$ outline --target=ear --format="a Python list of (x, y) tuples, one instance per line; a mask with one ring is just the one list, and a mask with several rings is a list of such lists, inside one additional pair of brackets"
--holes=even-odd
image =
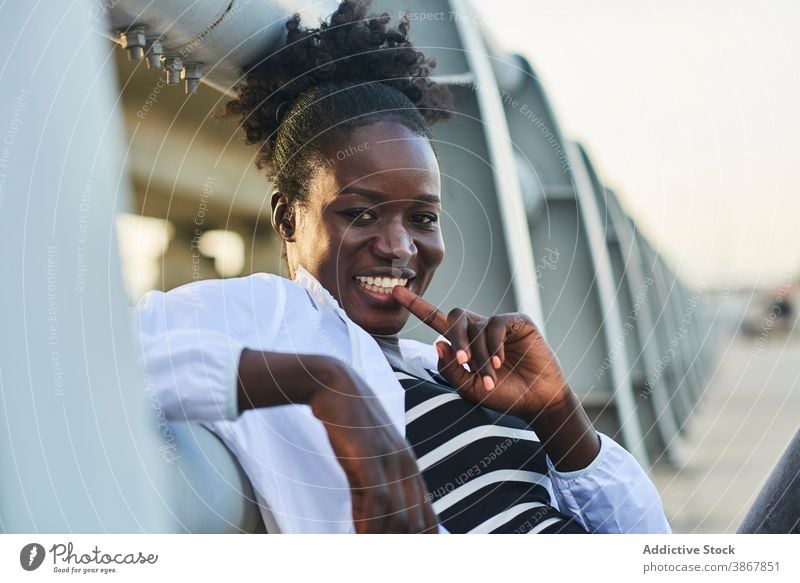
[(294, 241), (295, 225), (295, 219), (294, 204), (285, 194), (278, 191), (274, 191), (271, 197), (271, 207), (272, 211), (271, 220), (274, 229), (284, 241)]

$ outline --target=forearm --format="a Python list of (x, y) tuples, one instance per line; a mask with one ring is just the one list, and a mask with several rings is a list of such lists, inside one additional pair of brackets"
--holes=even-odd
[(314, 396), (321, 388), (330, 387), (334, 379), (337, 362), (328, 356), (270, 352), (245, 349), (241, 354), (238, 370), (237, 399), (239, 411), (288, 404), (309, 404)]
[(554, 498), (560, 511), (575, 518), (590, 533), (670, 533), (671, 529), (667, 520), (659, 494), (652, 482), (633, 456), (608, 436), (601, 434), (601, 449), (596, 459), (586, 468), (565, 472), (557, 470), (552, 464), (552, 460), (548, 460), (549, 475), (554, 491)]
[(562, 402), (536, 414), (529, 415), (526, 420), (539, 438), (548, 456), (559, 471), (571, 471), (587, 467), (597, 456), (600, 450), (600, 437), (592, 425), (577, 396), (568, 388), (568, 393)]

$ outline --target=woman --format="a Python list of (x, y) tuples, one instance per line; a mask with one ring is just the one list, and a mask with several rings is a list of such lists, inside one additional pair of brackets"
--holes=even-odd
[[(407, 41), (408, 22), (390, 29), (387, 15), (366, 18), (367, 1), (345, 1), (320, 29), (302, 29), (297, 15), (288, 22), (287, 48), (251, 70), (225, 114), (239, 116), (248, 142), (260, 144), (257, 161), (275, 188), (271, 198), (272, 224), (281, 238), (291, 280), (264, 273), (230, 280), (197, 282), (166, 293), (150, 292), (138, 306), (145, 363), (171, 418), (204, 420), (235, 452), (252, 482), (269, 531), (284, 532), (669, 532), (657, 492), (632, 457), (613, 441), (593, 429), (552, 354), (531, 320), (521, 312), (486, 318), (457, 308), (445, 315), (421, 298), (446, 253), (438, 223), (441, 209), (439, 164), (429, 138), (429, 124), (451, 116), (450, 92), (428, 79), (433, 65)], [(434, 347), (397, 337), (412, 312), (442, 335)]]

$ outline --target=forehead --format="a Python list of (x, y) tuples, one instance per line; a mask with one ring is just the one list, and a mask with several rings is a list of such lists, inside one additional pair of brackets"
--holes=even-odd
[(440, 194), (440, 184), (439, 167), (428, 138), (421, 136), (399, 123), (381, 122), (354, 129), (341, 139), (330, 142), (324, 152), (324, 159), (318, 172), (314, 190), (321, 190), (322, 198), (330, 201), (341, 190), (353, 186), (380, 191), (398, 197), (420, 194)]

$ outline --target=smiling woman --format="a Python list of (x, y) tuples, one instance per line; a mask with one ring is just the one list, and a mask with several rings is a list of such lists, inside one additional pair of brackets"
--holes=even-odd
[(428, 139), (395, 122), (379, 122), (352, 130), (349, 140), (370, 145), (363, 152), (318, 168), (311, 178), (308, 196), (301, 205), (282, 192), (273, 193), (273, 224), (285, 241), (290, 275), (299, 264), (306, 268), (338, 301), (354, 322), (372, 334), (395, 334), (402, 328), (409, 314), (390, 294), (393, 285), (403, 285), (420, 294), (424, 293), (444, 256), (444, 244), (438, 223), (441, 208), (438, 166)]
[[(225, 114), (238, 115), (248, 143), (259, 144), (258, 163), (272, 181), (272, 223), (283, 242), (290, 279), (263, 274), (220, 281), (197, 282), (167, 293), (151, 292), (137, 306), (145, 361), (169, 417), (202, 420), (235, 452), (251, 480), (269, 532), (670, 532), (657, 492), (633, 458), (613, 440), (594, 431), (547, 345), (527, 314), (513, 313), (486, 317), (457, 308), (445, 314), (421, 298), (446, 254), (439, 222), (441, 211), (440, 172), (428, 124), (451, 116), (450, 92), (428, 79), (433, 65), (409, 43), (407, 20), (390, 29), (388, 15), (366, 16), (368, 1), (347, 1), (318, 29), (301, 28), (297, 15), (288, 22), (287, 47), (251, 69)], [(412, 312), (444, 338), (434, 347), (397, 336)]]
[[(271, 198), (273, 226), (281, 236), (291, 278), (297, 265), (304, 266), (332, 293), (357, 323), (369, 331), (397, 333), (408, 314), (380, 288), (384, 277), (405, 277), (410, 287), (422, 294), (443, 257), (445, 247), (437, 224), (440, 207), (440, 184), (438, 163), (430, 139), (429, 124), (451, 117), (452, 97), (448, 90), (428, 78), (435, 65), (408, 42), (408, 22), (402, 21), (397, 29), (388, 27), (389, 15), (366, 17), (367, 2), (346, 2), (318, 29), (302, 28), (297, 14), (288, 23), (287, 49), (251, 68), (245, 82), (238, 87), (238, 98), (225, 106), (224, 116), (239, 116), (247, 143), (260, 143), (257, 161), (276, 189)], [(356, 276), (381, 277), (368, 288), (357, 283)]]

